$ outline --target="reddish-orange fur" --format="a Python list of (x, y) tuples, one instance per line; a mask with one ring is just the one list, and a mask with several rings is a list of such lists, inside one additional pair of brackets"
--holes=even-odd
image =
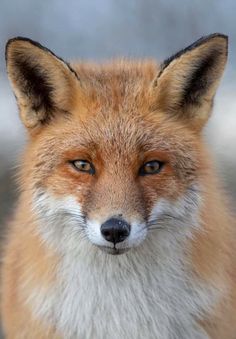
[[(85, 213), (92, 218), (99, 214), (100, 219), (107, 216), (109, 210), (123, 209), (126, 217), (141, 215), (145, 219), (150, 212), (158, 196), (174, 202), (197, 177), (204, 189), (203, 196), (204, 203), (200, 212), (203, 223), (202, 231), (196, 231), (192, 241), (191, 263), (194, 274), (201, 279), (227, 291), (211, 315), (201, 321), (211, 339), (234, 339), (236, 331), (236, 305), (235, 224), (229, 214), (227, 204), (219, 186), (201, 135), (200, 130), (207, 117), (202, 117), (194, 124), (186, 119), (179, 118), (179, 110), (172, 118), (166, 107), (172, 98), (167, 98), (168, 80), (173, 70), (163, 80), (155, 94), (152, 84), (160, 69), (156, 63), (151, 61), (137, 62), (121, 60), (106, 65), (76, 64), (72, 66), (79, 75), (81, 84), (71, 86), (69, 109), (69, 115), (65, 116), (61, 113), (46, 126), (35, 125), (29, 130), (30, 140), (23, 159), (20, 176), (21, 195), (14, 220), (11, 225), (2, 270), (2, 314), (4, 327), (8, 338), (55, 338), (59, 337), (55, 329), (39, 322), (22, 301), (35, 285), (49, 286), (54, 284), (56, 267), (60, 257), (47, 248), (34, 232), (38, 221), (31, 209), (32, 190), (35, 186), (49, 189), (54, 196), (74, 195), (83, 208)], [(159, 175), (142, 177), (138, 176), (137, 171), (141, 164), (157, 158), (167, 164)], [(87, 159), (96, 165), (96, 176), (85, 175), (75, 171), (67, 161), (75, 159)], [(24, 112), (22, 107), (22, 118), (24, 122)]]

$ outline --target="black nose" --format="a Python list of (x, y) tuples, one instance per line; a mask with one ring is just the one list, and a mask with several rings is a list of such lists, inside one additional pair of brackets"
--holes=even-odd
[(101, 232), (103, 236), (107, 241), (112, 242), (115, 244), (123, 241), (129, 236), (130, 232), (130, 226), (128, 223), (121, 219), (117, 218), (112, 218), (110, 219), (109, 219), (101, 225)]

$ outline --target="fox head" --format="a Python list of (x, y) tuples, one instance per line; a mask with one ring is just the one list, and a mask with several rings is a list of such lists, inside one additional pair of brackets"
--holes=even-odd
[(25, 38), (16, 38), (9, 41), (6, 48), (6, 57), (8, 74), (17, 100), (21, 118), (28, 131), (29, 140), (22, 167), (21, 180), (22, 194), (28, 196), (29, 206), (24, 206), (34, 211), (37, 216), (35, 226), (44, 238), (56, 244), (57, 248), (69, 250), (79, 247), (79, 243), (92, 244), (112, 254), (119, 254), (144, 243), (146, 237), (157, 237), (162, 232), (176, 234), (181, 231), (181, 227), (196, 227), (203, 189), (202, 181), (207, 169), (207, 160), (201, 138), (201, 132), (211, 113), (215, 93), (224, 69), (227, 57), (227, 37), (220, 34), (214, 34), (201, 39), (163, 62), (160, 66), (151, 61), (136, 62), (121, 60), (102, 65), (84, 64), (68, 64), (42, 45)]

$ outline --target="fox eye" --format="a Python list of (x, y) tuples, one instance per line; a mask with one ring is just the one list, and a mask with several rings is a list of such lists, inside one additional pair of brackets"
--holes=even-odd
[(95, 170), (93, 165), (88, 161), (84, 160), (74, 160), (76, 161), (72, 161), (72, 163), (76, 170), (83, 172), (84, 172), (88, 173), (92, 175), (95, 174)]
[(160, 172), (162, 168), (163, 164), (164, 163), (156, 160), (145, 163), (142, 167), (141, 167), (139, 171), (139, 175), (143, 176), (147, 175), (156, 174)]

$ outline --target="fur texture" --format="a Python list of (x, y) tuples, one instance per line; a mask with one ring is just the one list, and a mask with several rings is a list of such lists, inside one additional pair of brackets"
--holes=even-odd
[[(102, 65), (80, 64), (69, 65), (42, 46), (24, 38), (13, 39), (8, 43), (6, 54), (8, 73), (17, 99), (21, 117), (29, 133), (29, 142), (23, 158), (19, 179), (21, 193), (14, 219), (10, 227), (2, 271), (2, 316), (6, 338), (135, 339), (141, 338), (154, 339), (235, 339), (236, 328), (235, 255), (235, 226), (216, 178), (209, 154), (201, 135), (202, 128), (210, 116), (214, 95), (225, 65), (227, 56), (227, 38), (217, 33), (201, 40), (167, 60), (160, 66), (151, 61), (138, 62), (121, 60)], [(101, 233), (101, 224), (115, 216), (122, 217), (131, 227), (130, 235), (122, 242), (114, 244), (104, 239)], [(160, 171), (154, 174), (140, 175), (140, 168), (155, 160), (162, 164)], [(85, 160), (95, 168), (94, 174), (75, 169), (73, 160)]]

